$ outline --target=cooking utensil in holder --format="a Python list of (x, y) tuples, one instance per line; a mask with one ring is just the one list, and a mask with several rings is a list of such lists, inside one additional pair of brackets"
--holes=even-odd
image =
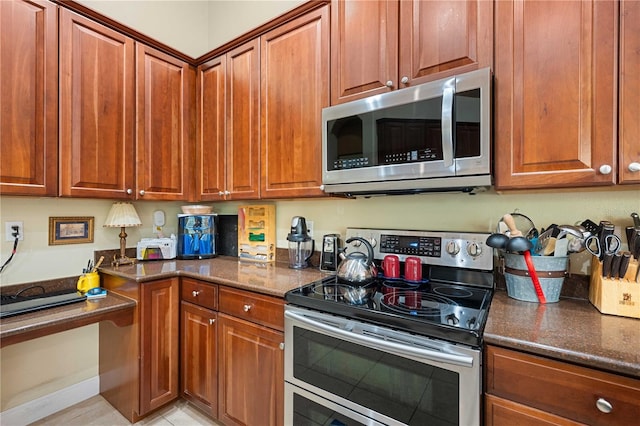
[(601, 313), (634, 318), (640, 318), (640, 283), (635, 282), (636, 273), (639, 267), (639, 261), (636, 259), (630, 261), (629, 266), (623, 278), (615, 279), (603, 277), (602, 270), (603, 266), (602, 262), (596, 257), (592, 255), (591, 268), (591, 274), (589, 292), (589, 300)]

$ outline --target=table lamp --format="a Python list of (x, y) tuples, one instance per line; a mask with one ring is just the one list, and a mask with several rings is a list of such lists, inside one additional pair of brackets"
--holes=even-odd
[(126, 240), (127, 235), (125, 231), (125, 227), (139, 226), (142, 224), (133, 205), (128, 202), (115, 202), (112, 206), (105, 222), (104, 227), (120, 227), (121, 231), (119, 235), (120, 239), (120, 258), (116, 258), (115, 254), (114, 257), (113, 266), (132, 264), (136, 261), (125, 256)]

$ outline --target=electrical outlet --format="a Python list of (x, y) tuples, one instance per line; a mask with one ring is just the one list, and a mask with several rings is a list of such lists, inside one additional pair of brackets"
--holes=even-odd
[(12, 222), (5, 222), (5, 241), (14, 241), (15, 239), (14, 233), (17, 232), (13, 229), (14, 225), (18, 227), (18, 240), (24, 240), (24, 226), (22, 221), (16, 221)]
[(314, 237), (313, 230), (314, 226), (314, 222), (312, 221), (306, 221), (307, 229), (309, 236), (313, 238)]

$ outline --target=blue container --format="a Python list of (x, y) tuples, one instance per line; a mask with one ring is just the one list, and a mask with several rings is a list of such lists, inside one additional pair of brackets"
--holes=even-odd
[(217, 251), (218, 219), (217, 214), (178, 214), (178, 235), (177, 258), (182, 259), (201, 259), (212, 258), (217, 255)]

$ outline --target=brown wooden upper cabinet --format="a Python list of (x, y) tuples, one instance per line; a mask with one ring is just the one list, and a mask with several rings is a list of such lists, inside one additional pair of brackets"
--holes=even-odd
[(321, 109), (329, 105), (329, 6), (325, 5), (270, 31), (261, 37), (261, 194), (262, 198), (307, 197), (323, 195), (321, 168)]
[[(576, 2), (536, 1), (496, 1), (496, 39), (494, 80), (495, 100), (495, 186), (500, 189), (593, 186), (616, 183), (617, 159), (617, 114), (618, 2), (597, 0)], [(631, 94), (626, 113), (636, 117), (630, 121), (638, 122), (638, 75), (637, 70), (623, 74), (624, 83), (636, 88), (636, 95)], [(624, 19), (627, 25), (636, 26), (625, 36), (630, 44), (636, 43), (636, 50), (627, 51), (628, 61), (638, 63), (638, 15), (634, 19)], [(638, 155), (637, 133), (625, 141), (635, 147), (636, 162)], [(628, 156), (633, 156), (633, 149), (629, 148)]]
[(193, 188), (193, 142), (195, 138), (195, 116), (194, 112), (195, 80), (195, 70), (186, 63), (142, 44), (137, 43), (137, 52), (136, 84), (137, 92), (137, 135), (136, 176), (137, 199), (168, 200), (191, 200)]
[(111, 198), (132, 198), (135, 186), (134, 120), (135, 114), (134, 40), (65, 9), (61, 7), (60, 12), (60, 196)]
[(337, 104), (386, 92), (491, 65), (493, 53), (493, 2), (480, 0), (453, 1), (387, 0), (368, 1), (346, 0), (332, 0), (331, 41), (331, 104)]
[(190, 174), (195, 123), (192, 117), (195, 73), (187, 64), (141, 44), (136, 44), (132, 39), (95, 22), (61, 8), (60, 17), (60, 196), (125, 199), (181, 200), (189, 198), (188, 188), (192, 187)]
[(260, 157), (260, 118), (259, 114), (260, 98), (260, 72), (259, 39), (254, 39), (198, 67), (197, 96), (197, 114), (198, 120), (196, 150), (196, 189), (199, 199), (203, 201), (222, 200), (258, 199), (260, 194), (260, 173), (259, 169)]
[(13, 1), (0, 1), (0, 27), (2, 31), (0, 42), (0, 73), (2, 80), (0, 91), (0, 194), (47, 196), (57, 196), (58, 178), (58, 38), (57, 6), (49, 2), (36, 0), (28, 1), (17, 0)]
[(640, 184), (640, 2), (633, 0), (622, 0), (620, 8), (620, 32), (621, 36), (620, 47), (620, 82), (619, 143), (620, 158), (618, 162), (619, 184)]

